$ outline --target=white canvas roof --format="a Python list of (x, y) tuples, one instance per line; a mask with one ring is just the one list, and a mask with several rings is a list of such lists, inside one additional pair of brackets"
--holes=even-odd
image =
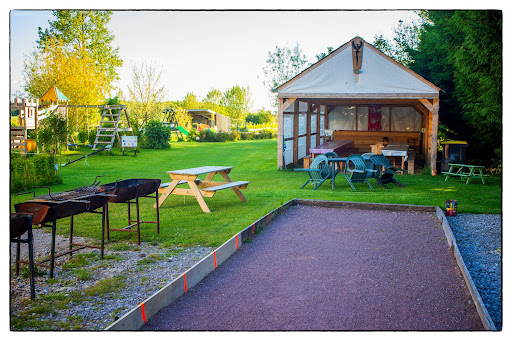
[(342, 98), (438, 98), (440, 89), (434, 85), (404, 66), (396, 62), (371, 45), (363, 41), (364, 43), (361, 68), (358, 81), (356, 82), (356, 76), (353, 71), (352, 50), (350, 42), (342, 46), (326, 57), (276, 89), (280, 97), (287, 97), (291, 98), (304, 97)]

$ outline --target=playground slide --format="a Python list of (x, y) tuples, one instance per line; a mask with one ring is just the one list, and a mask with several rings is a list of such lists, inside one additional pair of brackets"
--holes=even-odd
[(186, 136), (187, 136), (189, 135), (188, 131), (185, 130), (182, 126), (178, 126), (177, 129)]

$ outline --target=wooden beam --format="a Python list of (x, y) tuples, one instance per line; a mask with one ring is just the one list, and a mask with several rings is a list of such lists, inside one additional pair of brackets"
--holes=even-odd
[(407, 99), (430, 98), (429, 99), (439, 98), (439, 93), (280, 93), (279, 96), (281, 98), (287, 98), (314, 99), (318, 100), (327, 99), (351, 99), (355, 98), (372, 99), (381, 99), (385, 98), (394, 99), (400, 98)]
[(283, 112), (291, 105), (295, 102), (296, 98), (288, 98), (288, 100), (287, 98), (283, 104)]
[(284, 100), (282, 99), (278, 99), (278, 121), (277, 152), (277, 168), (279, 169), (283, 169), (286, 165), (284, 161), (283, 140), (284, 134), (284, 114), (283, 116), (284, 108)]
[(429, 111), (432, 112), (434, 111), (434, 107), (432, 103), (429, 100), (421, 98), (417, 100)]

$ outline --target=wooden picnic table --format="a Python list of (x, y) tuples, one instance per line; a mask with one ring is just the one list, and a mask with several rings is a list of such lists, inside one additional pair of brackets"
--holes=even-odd
[[(203, 197), (213, 197), (217, 191), (225, 189), (231, 188), (241, 201), (247, 201), (246, 197), (241, 193), (240, 189), (245, 189), (250, 182), (248, 181), (239, 181), (233, 182), (229, 176), (232, 166), (204, 166), (195, 168), (176, 170), (167, 172), (172, 180), (170, 183), (164, 183), (160, 185), (159, 192), (161, 195), (158, 202), (159, 208), (170, 194), (181, 195), (194, 196), (205, 213), (211, 213)], [(220, 174), (225, 181), (211, 181), (216, 174)], [(197, 177), (207, 173), (205, 180), (201, 180)], [(176, 186), (188, 184), (189, 188), (179, 188)]]
[(446, 175), (445, 181), (447, 181), (450, 176), (454, 176), (459, 177), (463, 180), (467, 177), (466, 184), (468, 184), (471, 178), (480, 178), (485, 185), (484, 177), (489, 176), (483, 174), (484, 168), (483, 166), (449, 163), (450, 167), (448, 172), (441, 172)]
[(324, 143), (315, 147), (310, 148), (310, 153), (312, 158), (318, 154), (324, 154), (328, 152), (336, 152), (339, 156), (344, 154), (349, 151), (354, 147), (354, 141), (350, 140), (333, 140)]
[[(395, 144), (390, 143), (385, 147), (381, 149), (381, 152), (384, 156), (389, 157), (393, 157), (397, 156), (401, 158), (401, 169), (404, 169), (405, 163), (407, 160), (409, 152), (409, 148), (407, 144), (405, 143), (393, 143)], [(400, 171), (400, 173), (404, 173), (402, 172)]]

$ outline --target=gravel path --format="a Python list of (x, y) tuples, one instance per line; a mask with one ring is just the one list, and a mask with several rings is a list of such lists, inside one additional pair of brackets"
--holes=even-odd
[[(212, 252), (212, 248), (203, 247), (183, 248), (164, 248), (144, 243), (139, 246), (134, 242), (107, 244), (103, 261), (99, 257), (99, 250), (91, 249), (82, 250), (74, 254), (69, 262), (67, 256), (57, 258), (54, 279), (49, 281), (47, 274), (36, 277), (36, 302), (30, 301), (29, 280), (23, 276), (15, 277), (15, 272), (11, 270), (11, 330), (37, 330), (41, 329), (58, 330), (102, 330), (157, 291), (169, 282), (178, 277), (198, 261)], [(51, 234), (34, 228), (35, 259), (46, 258), (49, 252)], [(63, 307), (59, 306), (48, 311), (39, 312), (36, 308), (51, 304), (51, 296), (60, 295), (60, 301), (76, 296)], [(84, 295), (109, 280), (114, 280), (118, 285), (113, 288), (108, 288), (97, 295)], [(57, 253), (68, 249), (68, 239), (57, 235), (56, 242)], [(27, 326), (22, 321), (20, 326), (17, 322), (25, 318), (29, 311), (29, 319), (38, 321), (38, 325)], [(11, 244), (11, 265), (14, 270), (15, 245)], [(21, 253), (22, 259), (28, 259), (26, 246), (22, 244)], [(74, 237), (75, 242), (83, 242), (84, 238)], [(71, 262), (82, 261), (76, 266)], [(26, 266), (21, 265), (21, 274)]]
[(501, 331), (502, 325), (502, 239), (501, 215), (471, 214), (459, 214), (454, 217), (447, 217), (466, 265), (488, 311), (495, 324), (497, 329)]
[(433, 213), (409, 212), (372, 211), (344, 208), (307, 207), (299, 205), (291, 208), (269, 224), (261, 235), (255, 237), (253, 242), (244, 244), (237, 252), (196, 286), (190, 289), (172, 304), (162, 309), (143, 326), (142, 330), (481, 330), (483, 327), (462, 276), (452, 255), (437, 217)]

